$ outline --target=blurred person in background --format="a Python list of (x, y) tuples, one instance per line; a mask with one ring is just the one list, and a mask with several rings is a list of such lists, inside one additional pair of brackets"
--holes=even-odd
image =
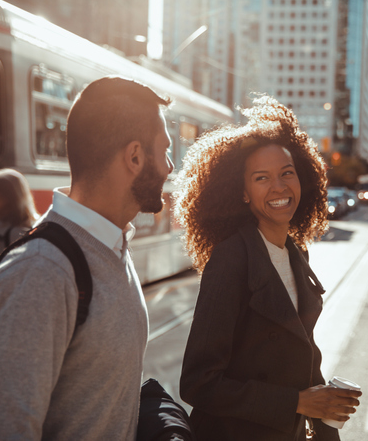
[(188, 151), (177, 179), (175, 215), (185, 229), (185, 241), (188, 252), (202, 278), (192, 325), (184, 357), (180, 384), (181, 398), (193, 407), (191, 419), (199, 441), (235, 441), (240, 440), (275, 441), (302, 441), (314, 430), (319, 441), (339, 440), (338, 430), (322, 423), (323, 418), (346, 421), (359, 403), (360, 392), (337, 389), (326, 385), (320, 369), (321, 354), (313, 339), (313, 329), (322, 309), (323, 288), (308, 264), (307, 244), (327, 231), (327, 203), (325, 167), (316, 145), (299, 127), (293, 112), (270, 97), (264, 96), (255, 100), (255, 107), (243, 111), (248, 120), (246, 126), (225, 126), (203, 135)]
[(0, 252), (11, 243), (20, 237), (26, 231), (30, 229), (39, 216), (35, 208), (34, 201), (27, 181), (23, 175), (17, 171), (10, 169), (2, 169), (0, 172)]

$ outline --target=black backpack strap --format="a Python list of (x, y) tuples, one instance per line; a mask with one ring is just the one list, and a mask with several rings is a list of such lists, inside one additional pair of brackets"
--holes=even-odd
[(3, 251), (0, 256), (0, 261), (12, 250), (21, 246), (27, 242), (34, 239), (41, 238), (46, 239), (63, 252), (65, 256), (69, 259), (73, 267), (77, 286), (79, 294), (78, 305), (75, 329), (86, 321), (88, 314), (89, 306), (92, 296), (92, 279), (88, 264), (84, 254), (81, 248), (69, 232), (59, 224), (52, 222), (45, 222), (27, 232), (19, 239), (14, 242)]

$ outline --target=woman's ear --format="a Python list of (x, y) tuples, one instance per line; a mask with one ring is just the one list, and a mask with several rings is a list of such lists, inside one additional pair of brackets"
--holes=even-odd
[(250, 199), (246, 191), (247, 190), (244, 190), (243, 195), (243, 199), (245, 203), (249, 203), (250, 201)]
[(142, 146), (139, 141), (131, 141), (124, 149), (124, 160), (128, 169), (135, 175), (138, 175), (141, 171), (144, 165), (145, 158), (145, 154)]

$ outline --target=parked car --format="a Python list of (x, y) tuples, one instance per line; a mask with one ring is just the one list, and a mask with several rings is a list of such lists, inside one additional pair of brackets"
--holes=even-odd
[(348, 201), (349, 209), (350, 211), (354, 211), (358, 208), (359, 202), (358, 194), (353, 190), (348, 190), (347, 193), (349, 197)]
[(341, 206), (341, 213), (340, 217), (345, 214), (350, 210), (349, 200), (351, 199), (350, 195), (348, 193), (348, 189), (344, 187), (330, 187), (327, 189), (328, 195), (329, 197), (333, 198), (339, 202)]
[(328, 194), (328, 218), (331, 219), (338, 219), (344, 214), (344, 210), (343, 203), (338, 197), (334, 197)]
[(357, 193), (357, 196), (360, 202), (365, 203), (363, 202), (367, 203), (368, 201), (368, 183), (364, 183), (359, 185)]

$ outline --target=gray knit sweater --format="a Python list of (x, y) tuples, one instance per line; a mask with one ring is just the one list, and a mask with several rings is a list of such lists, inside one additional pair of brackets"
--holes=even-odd
[(62, 252), (45, 240), (37, 239), (11, 252), (0, 265), (0, 440), (69, 440), (92, 441), (135, 440), (143, 359), (148, 337), (147, 312), (139, 281), (128, 253), (122, 261), (107, 247), (78, 225), (51, 211), (45, 219), (57, 222), (66, 228), (75, 238), (84, 252), (90, 268), (93, 280), (93, 295), (88, 318), (73, 337), (77, 307), (77, 291), (73, 269), (69, 261)]

